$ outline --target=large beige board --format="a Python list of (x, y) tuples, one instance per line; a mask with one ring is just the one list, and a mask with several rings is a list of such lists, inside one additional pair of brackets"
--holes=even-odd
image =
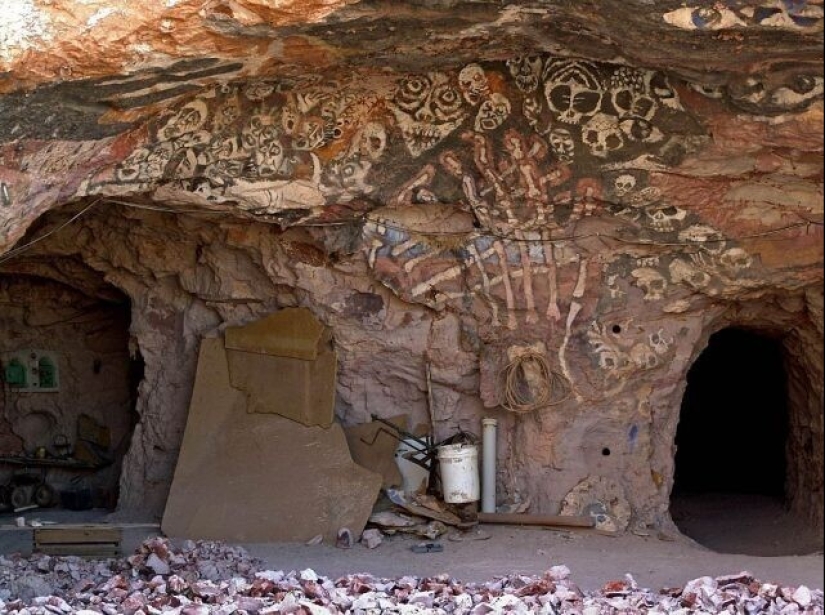
[(245, 394), (231, 387), (227, 359), (222, 340), (208, 339), (202, 342), (197, 373), (184, 440), (162, 523), (164, 534), (174, 538), (210, 539), (240, 542), (306, 541), (319, 534), (332, 541), (340, 528), (346, 527), (359, 535), (366, 523), (382, 482), (380, 475), (360, 467), (351, 460), (343, 430), (336, 423), (327, 429), (304, 426), (277, 415), (247, 413)]
[(275, 413), (308, 426), (328, 427), (333, 424), (334, 413), (337, 360), (335, 352), (330, 350), (322, 351), (314, 361), (231, 350), (227, 350), (231, 385), (247, 394), (247, 411), (255, 413)]

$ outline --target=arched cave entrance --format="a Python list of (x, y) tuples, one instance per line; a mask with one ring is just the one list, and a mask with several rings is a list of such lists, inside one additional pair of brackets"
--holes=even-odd
[(116, 507), (122, 460), (128, 449), (136, 421), (137, 386), (142, 376), (142, 360), (138, 353), (130, 354), (131, 303), (127, 297), (81, 264), (55, 261), (8, 261), (0, 270), (0, 453), (0, 517), (25, 516), (42, 520), (89, 520)]
[(677, 429), (674, 483), (671, 499), (671, 511), (674, 522), (684, 534), (715, 551), (769, 556), (806, 553), (820, 549), (816, 532), (805, 520), (788, 511), (789, 472), (798, 472), (799, 464), (789, 440), (793, 404), (789, 400), (786, 348), (781, 337), (751, 328), (728, 327), (712, 335), (708, 344), (689, 371)]

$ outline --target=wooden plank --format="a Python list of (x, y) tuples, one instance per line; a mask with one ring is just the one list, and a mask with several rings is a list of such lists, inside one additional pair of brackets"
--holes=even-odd
[(38, 528), (34, 530), (34, 536), (35, 544), (80, 543), (119, 543), (121, 538), (121, 530), (118, 528), (105, 528), (61, 527), (59, 528)]
[(104, 557), (118, 557), (121, 553), (119, 546), (110, 544), (85, 544), (53, 544), (38, 546), (35, 547), (35, 552), (50, 555), (59, 556)]

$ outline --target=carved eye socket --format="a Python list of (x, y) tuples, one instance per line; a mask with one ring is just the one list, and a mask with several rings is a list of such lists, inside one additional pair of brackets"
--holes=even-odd
[(618, 135), (612, 134), (605, 139), (605, 143), (606, 147), (610, 150), (614, 150), (618, 149), (622, 147), (623, 143), (621, 139)]
[(409, 111), (417, 109), (426, 98), (431, 88), (431, 84), (428, 78), (421, 76), (415, 76), (403, 80), (397, 90), (393, 101), (402, 109)]
[(453, 119), (460, 114), (462, 103), (461, 97), (455, 89), (448, 85), (442, 85), (435, 89), (433, 96), (433, 100), (436, 111), (440, 112), (447, 119)]
[(800, 75), (795, 78), (793, 86), (793, 89), (799, 93), (807, 93), (812, 91), (816, 86), (816, 79), (809, 75)]

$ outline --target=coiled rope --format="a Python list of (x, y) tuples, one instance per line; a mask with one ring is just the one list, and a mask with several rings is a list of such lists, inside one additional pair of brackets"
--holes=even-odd
[(502, 384), (502, 397), (501, 406), (509, 411), (519, 414), (529, 413), (539, 408), (561, 404), (569, 398), (572, 392), (569, 380), (560, 372), (551, 368), (545, 354), (528, 350), (520, 354), (504, 367), (500, 373)]

